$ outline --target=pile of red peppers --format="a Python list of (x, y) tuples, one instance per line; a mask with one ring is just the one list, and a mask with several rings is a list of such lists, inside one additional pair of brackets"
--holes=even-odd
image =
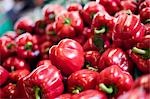
[(42, 12), (43, 18), (34, 21), (27, 17), (23, 17), (18, 20), (14, 26), (14, 31), (7, 31), (0, 39), (0, 99), (150, 99), (150, 0), (98, 0), (94, 1), (90, 1), (86, 4), (84, 6), (78, 3), (69, 4), (65, 9), (63, 6), (56, 4), (49, 4), (43, 7)]

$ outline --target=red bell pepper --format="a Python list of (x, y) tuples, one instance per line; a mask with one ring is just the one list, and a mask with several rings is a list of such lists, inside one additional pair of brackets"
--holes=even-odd
[(33, 25), (34, 25), (32, 20), (26, 17), (22, 17), (24, 18), (20, 18), (16, 23), (15, 22), (14, 29), (18, 35), (28, 32), (31, 33), (33, 32)]
[(77, 42), (75, 40), (69, 39), (65, 38), (67, 39), (63, 39), (57, 44), (59, 45), (54, 45), (50, 48), (49, 53), (49, 57), (52, 63), (53, 64), (59, 68), (63, 74), (68, 76), (72, 73), (79, 70), (83, 67), (84, 63), (84, 52), (82, 46)]
[(94, 50), (95, 51), (99, 51), (100, 53), (105, 52), (103, 51), (110, 47), (110, 39), (109, 41), (108, 37), (104, 36), (106, 35), (102, 36), (94, 35), (96, 36), (91, 36), (85, 43), (83, 46), (83, 49), (86, 51)]
[(99, 52), (97, 51), (86, 51), (84, 57), (85, 55), (85, 62), (86, 68), (93, 70), (93, 69), (97, 71), (98, 70), (97, 67), (100, 56), (101, 56)]
[(38, 35), (44, 35), (45, 33), (45, 29), (47, 25), (45, 21), (42, 19), (40, 19), (36, 21), (34, 27), (34, 33)]
[(4, 68), (1, 66), (0, 67), (0, 86), (1, 86), (7, 82), (5, 81), (7, 81), (9, 76), (9, 72)]
[(120, 1), (122, 0), (96, 0), (98, 3), (103, 5), (108, 13), (111, 15), (113, 15), (117, 12), (121, 10), (121, 6)]
[(79, 14), (79, 12), (75, 11), (71, 11), (73, 12), (65, 12), (59, 15), (56, 19), (56, 33), (60, 38), (69, 37), (73, 37), (77, 35), (78, 34), (82, 33), (82, 32), (84, 28), (83, 22)]
[(133, 47), (133, 49), (129, 51), (128, 52), (133, 61), (137, 65), (138, 69), (144, 73), (150, 73), (150, 68), (149, 70), (150, 66), (149, 63), (150, 65), (150, 43), (149, 45), (150, 39), (150, 35), (148, 35), (144, 37), (141, 42), (137, 43), (137, 47)]
[(145, 35), (150, 35), (150, 24), (144, 24), (145, 30), (146, 28)]
[(98, 12), (93, 19), (92, 22), (91, 28), (94, 34), (99, 35), (105, 35), (111, 39), (112, 37), (112, 33), (114, 30), (115, 22), (114, 17), (110, 16), (107, 12)]
[(147, 7), (143, 8), (140, 12), (140, 17), (141, 23), (142, 21), (145, 25), (146, 23), (149, 24), (150, 22), (150, 7)]
[(65, 10), (63, 6), (56, 4), (49, 4), (45, 6), (44, 6), (42, 10), (44, 11), (42, 11), (44, 16), (44, 21), (48, 24), (55, 22), (56, 16), (58, 16), (60, 13), (61, 12)]
[(62, 77), (59, 70), (54, 66), (44, 65), (37, 67), (36, 69), (31, 72), (28, 76), (26, 76), (23, 83), (26, 94), (28, 98), (29, 99), (52, 99), (58, 96), (63, 93), (64, 87), (62, 80)]
[(77, 3), (73, 3), (71, 4), (67, 7), (67, 11), (78, 11), (82, 10), (82, 8), (81, 4)]
[(127, 55), (122, 49), (118, 48), (110, 48), (106, 50), (101, 56), (99, 60), (98, 67), (100, 71), (109, 66), (114, 65), (118, 65), (122, 70), (127, 71), (131, 73), (132, 73), (133, 69), (133, 66), (130, 60), (129, 61), (129, 57)]
[(12, 99), (12, 97), (14, 94), (16, 87), (16, 85), (14, 84), (10, 83), (8, 84), (2, 88), (0, 88), (0, 98), (3, 99)]
[(48, 60), (45, 59), (40, 61), (39, 61), (37, 65), (37, 67), (44, 65), (52, 65), (51, 61), (47, 59)]
[(141, 2), (138, 8), (139, 8), (139, 13), (143, 8), (147, 7), (150, 7), (150, 1), (148, 0), (143, 0), (145, 1)]
[(10, 56), (14, 55), (16, 51), (16, 45), (14, 41), (14, 40), (11, 39), (11, 38), (4, 36), (0, 38), (0, 55), (1, 53), (0, 58), (1, 63), (7, 58)]
[(98, 90), (88, 90), (84, 91), (78, 94), (73, 95), (71, 98), (72, 99), (108, 99), (105, 93), (97, 91)]
[(6, 36), (12, 39), (12, 40), (16, 40), (14, 39), (18, 36), (16, 32), (12, 31), (6, 31), (8, 32), (4, 33), (4, 36)]
[(134, 81), (133, 83), (133, 79), (131, 75), (127, 72), (120, 69), (119, 66), (115, 65), (113, 65), (111, 66), (106, 68), (102, 71), (99, 74), (97, 81), (97, 90), (102, 91), (109, 95), (110, 98), (117, 98), (117, 97), (125, 92), (126, 92), (131, 89), (131, 86), (132, 88)]
[(71, 99), (72, 94), (66, 93), (65, 94), (61, 94), (61, 95), (53, 99)]
[(116, 47), (121, 47), (121, 48), (126, 50), (131, 48), (139, 41), (143, 38), (145, 33), (145, 29), (143, 25), (140, 21), (140, 20), (136, 15), (130, 14), (122, 14), (118, 17), (117, 22), (115, 28), (115, 32), (113, 32), (112, 36), (114, 45), (118, 46)]
[(30, 72), (30, 71), (26, 69), (21, 69), (23, 70), (17, 70), (9, 73), (9, 77), (10, 81), (15, 83), (20, 79), (23, 77), (27, 76)]
[(100, 12), (104, 12), (105, 10), (105, 9), (102, 5), (95, 2), (95, 1), (91, 1), (89, 2), (84, 6), (83, 10), (80, 11), (81, 16), (84, 21), (86, 25), (90, 26), (92, 22), (92, 20), (95, 14), (100, 11)]
[(147, 94), (145, 93), (143, 88), (137, 88), (133, 89), (118, 97), (117, 99), (149, 99), (150, 98), (150, 94)]
[(138, 7), (136, 6), (138, 5), (136, 1), (134, 0), (122, 0), (120, 1), (121, 7), (121, 9), (125, 10), (129, 10), (134, 13), (136, 13)]
[(49, 48), (53, 45), (52, 42), (48, 41), (45, 41), (45, 42), (39, 45), (40, 55), (42, 59), (48, 59), (49, 57)]
[(10, 72), (12, 72), (16, 70), (25, 69), (30, 70), (29, 64), (23, 59), (16, 57), (12, 56), (14, 57), (10, 57), (3, 62), (3, 67), (9, 71)]
[(84, 29), (82, 33), (85, 37), (87, 39), (89, 39), (92, 35), (93, 37), (93, 34), (91, 28), (87, 27), (84, 27)]
[(17, 48), (17, 52), (18, 56), (22, 58), (29, 59), (37, 57), (39, 54), (39, 48), (37, 38), (34, 38), (31, 34), (27, 33), (25, 33), (21, 35), (16, 38)]
[(136, 79), (133, 86), (133, 90), (135, 88), (142, 87), (148, 94), (150, 91), (150, 85), (149, 87), (150, 81), (150, 74), (146, 74), (148, 75), (143, 75)]
[(77, 94), (85, 90), (92, 89), (96, 88), (95, 87), (98, 74), (97, 72), (86, 69), (81, 69), (83, 70), (80, 70), (71, 74), (68, 78), (67, 85), (68, 91), (74, 94)]
[[(56, 31), (55, 23), (51, 24), (49, 24), (47, 25), (45, 30), (47, 39), (55, 43), (59, 41), (61, 39), (57, 36)], [(44, 40), (45, 40), (45, 39), (44, 38)]]

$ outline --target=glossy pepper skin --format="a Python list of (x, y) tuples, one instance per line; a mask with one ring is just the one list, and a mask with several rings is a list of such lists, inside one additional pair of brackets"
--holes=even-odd
[(44, 16), (44, 20), (47, 24), (51, 24), (51, 23), (55, 22), (56, 16), (58, 16), (58, 14), (61, 14), (59, 13), (65, 10), (63, 6), (56, 4), (49, 4), (45, 6), (44, 6), (42, 10)]
[(9, 72), (4, 68), (1, 66), (0, 67), (0, 86), (1, 86), (7, 82), (5, 81), (7, 81), (9, 76)]
[(77, 42), (75, 40), (69, 39), (65, 38), (67, 39), (63, 39), (57, 44), (59, 45), (54, 45), (50, 48), (49, 53), (49, 57), (53, 65), (57, 66), (61, 71), (63, 74), (67, 76), (74, 72), (79, 70), (83, 67), (84, 63), (84, 52), (82, 46)]
[(71, 4), (67, 7), (67, 11), (78, 11), (82, 10), (82, 8), (81, 4), (77, 3), (73, 3)]
[(74, 94), (77, 94), (85, 90), (92, 89), (94, 89), (96, 84), (96, 80), (98, 75), (98, 73), (94, 71), (86, 69), (81, 69), (83, 70), (80, 70), (71, 74), (68, 78), (67, 84), (68, 86), (68, 91)]
[(105, 10), (105, 9), (102, 5), (95, 2), (95, 1), (92, 1), (88, 2), (80, 12), (82, 18), (87, 25), (88, 26), (90, 26), (92, 22), (92, 20), (95, 14), (100, 11), (100, 12), (104, 12)]
[(49, 59), (46, 59), (39, 61), (37, 65), (37, 67), (44, 65), (52, 65), (51, 61)]
[(0, 98), (3, 99), (12, 99), (12, 95), (13, 96), (16, 89), (16, 85), (11, 83), (8, 84), (2, 88), (0, 88)]
[(89, 89), (91, 90), (87, 90), (82, 92), (78, 94), (73, 95), (71, 98), (72, 99), (108, 99), (105, 93), (95, 90)]
[(136, 1), (134, 0), (121, 0), (120, 2), (121, 6), (121, 9), (125, 10), (129, 10), (134, 13), (136, 13), (137, 9), (138, 11), (137, 7), (138, 9), (137, 5), (138, 5)]
[[(143, 88), (136, 88), (134, 89), (133, 89), (118, 97), (117, 99), (149, 99), (150, 95), (150, 94), (145, 93)], [(135, 95), (135, 93), (136, 93), (136, 94)]]
[(100, 71), (107, 67), (111, 66), (112, 65), (118, 65), (122, 70), (127, 71), (131, 73), (132, 73), (133, 69), (133, 68), (132, 64), (127, 55), (122, 49), (118, 48), (110, 48), (106, 50), (101, 56), (98, 63), (98, 67)]
[(94, 17), (93, 19), (91, 28), (94, 34), (99, 35), (105, 35), (111, 39), (113, 37), (111, 36), (113, 31), (114, 31), (115, 22), (114, 17), (110, 16), (107, 12), (98, 12)]
[(150, 1), (148, 0), (144, 0), (144, 1), (140, 3), (139, 8), (139, 13), (143, 8), (147, 7), (150, 7)]
[(65, 12), (59, 15), (56, 19), (56, 34), (61, 38), (69, 37), (69, 38), (73, 37), (78, 34), (82, 33), (83, 29), (84, 29), (84, 25), (82, 20), (79, 14), (79, 12), (75, 11), (71, 11), (73, 12)]
[(62, 94), (63, 90), (64, 90), (64, 86), (62, 81), (62, 77), (59, 70), (56, 67), (47, 65), (43, 65), (38, 67), (34, 70), (27, 76), (25, 78), (24, 83), (23, 81), (24, 85), (24, 86), (26, 93), (28, 97), (28, 99), (45, 99), (47, 98), (52, 99), (56, 97), (61, 94)]
[(98, 1), (98, 3), (103, 5), (108, 13), (111, 15), (113, 15), (117, 12), (121, 10), (121, 8), (120, 1), (122, 0), (96, 0), (97, 3)]
[(61, 95), (53, 99), (71, 99), (72, 94), (68, 93), (64, 93), (66, 94), (61, 94)]
[(150, 81), (150, 74), (146, 74), (146, 75), (141, 76), (135, 80), (133, 87), (133, 89), (138, 87), (142, 87), (145, 91), (145, 92), (150, 93), (150, 85), (149, 87)]
[(1, 58), (0, 59), (1, 63), (10, 56), (14, 55), (16, 51), (16, 43), (14, 42), (15, 41), (10, 38), (5, 36), (2, 36), (0, 39), (0, 54), (1, 52), (0, 56)]
[(115, 32), (113, 32), (112, 37), (114, 45), (117, 45), (115, 46), (120, 47), (125, 50), (132, 48), (135, 44), (143, 38), (145, 33), (145, 29), (143, 25), (140, 21), (140, 19), (135, 15), (131, 14), (127, 15), (129, 14), (122, 14), (118, 17), (115, 28)]
[(133, 85), (133, 79), (131, 75), (127, 72), (126, 71), (122, 71), (119, 67), (120, 66), (114, 65), (111, 66), (106, 68), (102, 71), (99, 74), (97, 81), (97, 90), (105, 92), (107, 94), (112, 98), (116, 98), (120, 95), (129, 90), (130, 90)]
[(18, 56), (25, 59), (29, 59), (36, 58), (39, 54), (39, 48), (37, 39), (35, 37), (28, 33), (25, 33), (21, 35), (16, 38), (17, 48), (17, 52)]
[(143, 8), (140, 12), (140, 19), (142, 23), (147, 24), (145, 23), (149, 24), (150, 22), (150, 7), (147, 7)]
[(21, 69), (23, 70), (17, 70), (9, 73), (9, 78), (11, 81), (12, 82), (17, 83), (17, 81), (23, 77), (28, 76), (26, 75), (30, 74), (30, 71), (26, 69)]
[(3, 62), (3, 67), (9, 71), (10, 72), (12, 72), (16, 70), (25, 69), (30, 70), (29, 64), (23, 59), (13, 56), (14, 57), (10, 57)]
[(149, 46), (150, 39), (150, 35), (146, 35), (142, 40), (141, 42), (137, 43), (137, 46), (132, 48), (133, 49), (128, 51), (129, 55), (133, 61), (137, 65), (138, 69), (144, 73), (150, 73), (150, 68), (149, 70), (150, 66), (149, 63), (150, 65), (150, 44)]
[(32, 20), (26, 17), (22, 17), (24, 18), (21, 18), (15, 23), (14, 28), (15, 32), (19, 35), (20, 35), (27, 32), (32, 33), (33, 31), (33, 27), (34, 25)]
[(85, 64), (87, 69), (91, 69), (94, 70), (92, 69), (97, 70), (97, 67), (99, 59), (101, 56), (101, 54), (97, 51), (86, 51), (84, 57), (85, 55)]

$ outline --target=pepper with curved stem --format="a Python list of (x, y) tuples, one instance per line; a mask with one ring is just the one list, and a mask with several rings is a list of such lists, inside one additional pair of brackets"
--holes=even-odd
[(39, 87), (35, 86), (34, 88), (35, 94), (35, 99), (41, 99), (41, 91)]
[(113, 93), (113, 89), (112, 86), (107, 87), (104, 83), (100, 83), (99, 86), (100, 90), (101, 90), (109, 94), (112, 94)]
[(73, 89), (72, 93), (75, 94), (81, 93), (80, 92), (84, 89), (82, 87), (78, 86), (77, 86)]
[(107, 30), (105, 26), (103, 26), (99, 29), (94, 29), (95, 34), (102, 34), (106, 32)]

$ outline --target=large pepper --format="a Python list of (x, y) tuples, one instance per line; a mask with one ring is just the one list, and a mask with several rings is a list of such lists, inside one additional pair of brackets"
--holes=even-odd
[(111, 39), (113, 37), (111, 36), (113, 31), (114, 31), (115, 22), (115, 18), (111, 16), (106, 12), (98, 12), (94, 17), (92, 21), (92, 25), (91, 28), (94, 34), (99, 35), (105, 35)]
[(0, 86), (4, 84), (5, 84), (8, 79), (9, 75), (9, 73), (6, 69), (1, 66), (0, 67)]
[(55, 22), (56, 16), (58, 16), (58, 14), (61, 14), (59, 13), (65, 10), (63, 7), (63, 6), (56, 4), (49, 4), (45, 6), (44, 6), (42, 10), (44, 17), (44, 21), (48, 24)]
[(17, 52), (18, 56), (22, 58), (29, 59), (37, 57), (39, 54), (39, 50), (38, 43), (37, 39), (32, 36), (32, 35), (28, 33), (25, 33), (21, 35), (16, 38), (17, 48)]
[(82, 33), (82, 32), (84, 28), (83, 22), (79, 14), (79, 12), (75, 11), (71, 11), (73, 12), (65, 12), (59, 15), (56, 19), (56, 33), (60, 38), (69, 37), (73, 37), (78, 34)]
[(59, 68), (64, 75), (69, 75), (74, 72), (79, 70), (83, 67), (84, 63), (84, 52), (82, 46), (77, 42), (75, 40), (69, 39), (65, 38), (67, 39), (63, 39), (57, 44), (59, 45), (54, 45), (50, 48), (49, 53), (49, 57), (52, 63), (53, 64)]
[(86, 69), (81, 69), (83, 70), (80, 70), (71, 74), (68, 78), (67, 85), (69, 93), (70, 92), (74, 94), (77, 94), (85, 90), (92, 89), (94, 89), (96, 84), (96, 81), (98, 74), (97, 72)]
[(54, 66), (44, 65), (37, 67), (36, 69), (31, 72), (28, 76), (26, 76), (23, 83), (26, 94), (28, 97), (28, 99), (52, 99), (56, 97), (61, 94), (62, 94), (63, 90), (64, 90), (64, 86), (62, 81), (62, 77), (59, 70)]
[(98, 3), (103, 5), (108, 13), (111, 15), (113, 15), (117, 12), (121, 10), (121, 6), (120, 1), (122, 0), (96, 0)]
[(101, 56), (99, 60), (98, 67), (100, 71), (109, 66), (114, 65), (118, 65), (122, 70), (127, 71), (131, 73), (132, 73), (133, 69), (132, 63), (131, 62), (126, 54), (122, 49), (118, 48), (110, 48), (106, 50)]
[(115, 28), (115, 32), (113, 32), (112, 37), (113, 41), (116, 46), (121, 47), (121, 48), (126, 50), (131, 48), (139, 41), (143, 38), (145, 33), (145, 29), (143, 25), (140, 21), (140, 20), (136, 15), (130, 14), (122, 14), (118, 17), (117, 22)]
[(102, 5), (95, 2), (95, 1), (91, 1), (89, 2), (84, 6), (83, 10), (80, 11), (81, 16), (85, 23), (90, 26), (92, 22), (92, 20), (95, 14), (100, 11), (100, 12), (104, 12), (105, 10), (105, 9)]
[(143, 72), (144, 73), (150, 73), (150, 68), (149, 70), (150, 66), (149, 63), (150, 65), (150, 43), (149, 45), (150, 39), (150, 35), (146, 35), (142, 40), (141, 42), (137, 43), (137, 46), (135, 47), (133, 47), (133, 49), (128, 51), (128, 52), (130, 56), (137, 66), (139, 70)]
[(101, 56), (99, 52), (97, 51), (86, 51), (84, 57), (85, 55), (85, 64), (86, 68), (93, 70), (96, 70), (97, 72), (97, 67), (100, 56)]
[(15, 22), (14, 29), (18, 35), (20, 35), (27, 32), (32, 33), (33, 31), (33, 25), (34, 25), (32, 20), (26, 17), (22, 17), (24, 18), (20, 18), (16, 23)]
[(113, 66), (108, 67), (102, 71), (100, 73), (97, 80), (97, 90), (102, 91), (109, 95), (111, 98), (115, 98), (127, 91), (130, 90), (133, 84), (133, 79), (131, 75), (127, 72), (120, 69), (119, 66), (115, 65), (111, 65)]
[(105, 93), (97, 91), (98, 90), (94, 90), (90, 89), (92, 90), (87, 90), (82, 92), (78, 94), (73, 95), (71, 98), (72, 99), (108, 99)]
[(0, 59), (1, 63), (7, 58), (10, 56), (14, 55), (16, 51), (16, 45), (14, 41), (14, 40), (11, 39), (11, 38), (4, 36), (0, 38)]
[(16, 70), (25, 69), (30, 70), (29, 64), (23, 59), (16, 57), (12, 56), (14, 57), (10, 57), (3, 62), (3, 67), (9, 71), (10, 72), (12, 72)]

